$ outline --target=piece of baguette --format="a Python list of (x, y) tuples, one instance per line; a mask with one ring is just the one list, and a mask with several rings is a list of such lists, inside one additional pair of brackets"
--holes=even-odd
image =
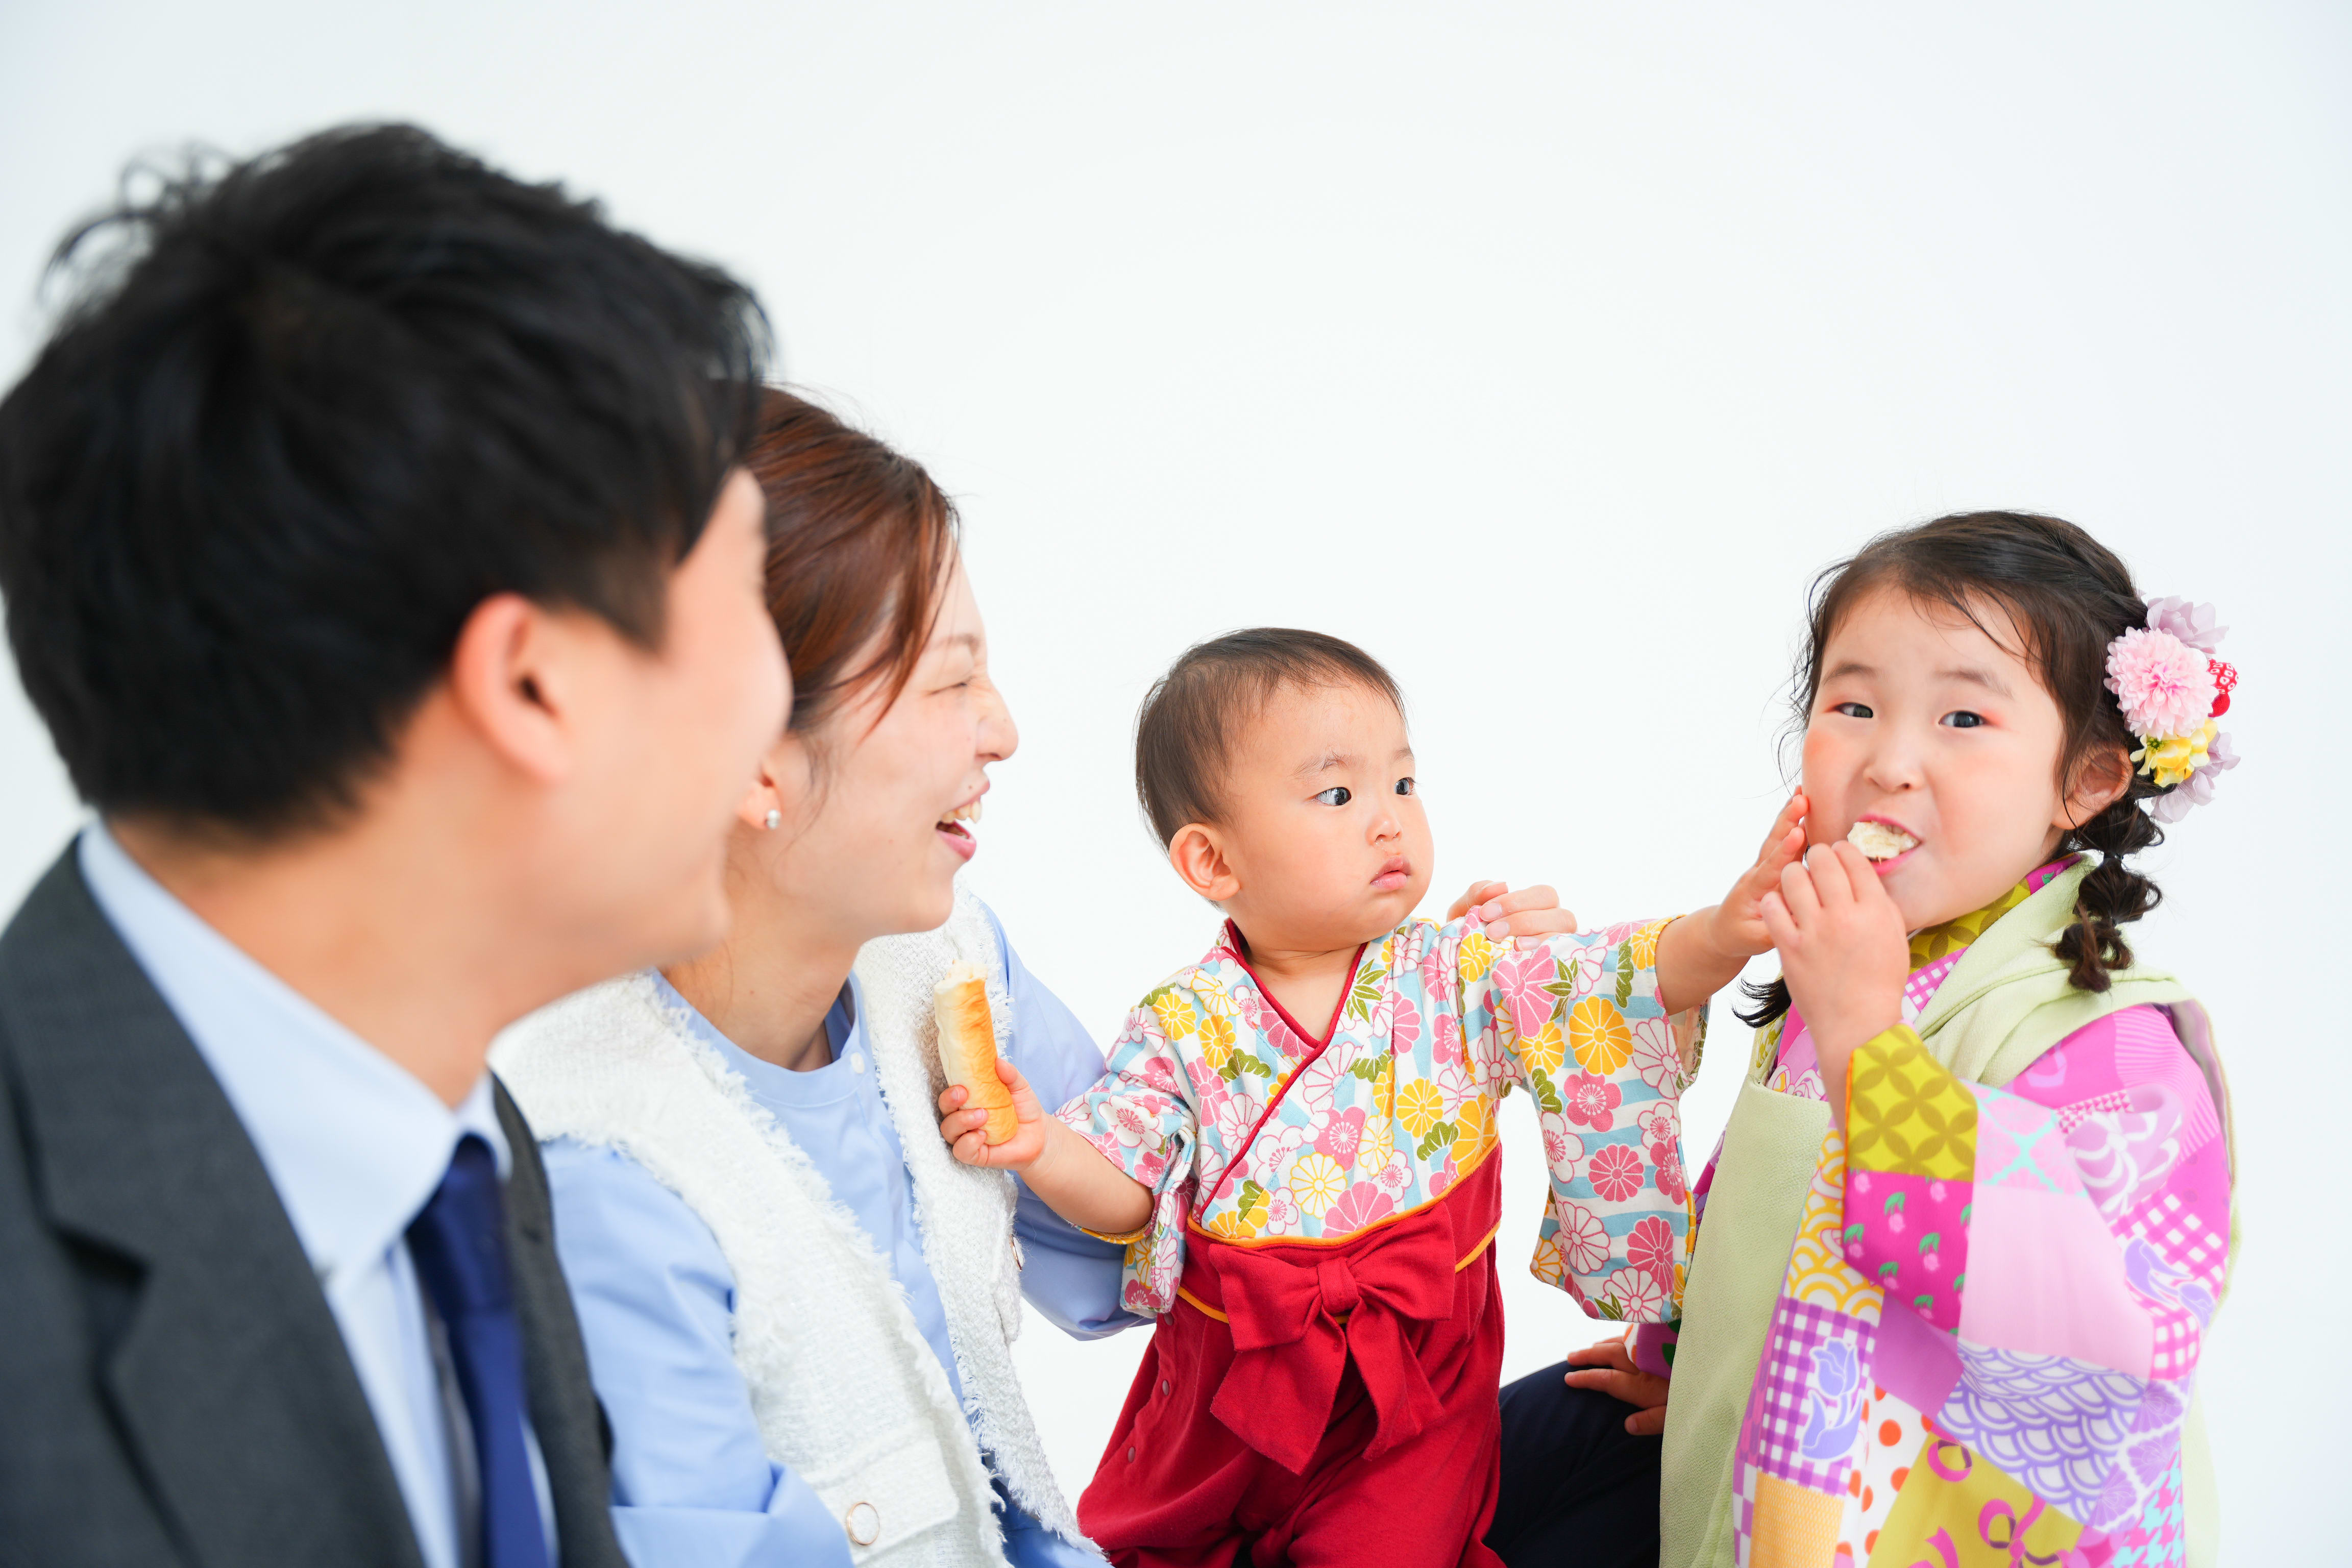
[(994, 1147), (1014, 1137), (1018, 1122), (1010, 1089), (999, 1076), (992, 1016), (984, 977), (975, 964), (961, 960), (954, 963), (935, 987), (934, 1001), (942, 1069), (949, 1083), (967, 1089), (965, 1110), (982, 1109), (990, 1113), (983, 1132), (985, 1143)]

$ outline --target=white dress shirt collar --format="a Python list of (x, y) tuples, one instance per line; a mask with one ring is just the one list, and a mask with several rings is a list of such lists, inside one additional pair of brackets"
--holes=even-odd
[(304, 997), (203, 921), (138, 865), (100, 824), (92, 824), (79, 841), (80, 868), (93, 896), (204, 1057), (253, 1141), (310, 1260), (331, 1298), (342, 1272), (373, 1266), (395, 1244), (438, 1186), (459, 1139), (470, 1131), (488, 1142), (504, 1176), (511, 1156), (496, 1116), (488, 1070), (454, 1111), (415, 1077)]

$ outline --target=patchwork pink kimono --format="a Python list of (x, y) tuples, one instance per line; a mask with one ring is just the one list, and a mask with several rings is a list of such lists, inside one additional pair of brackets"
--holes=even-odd
[[(2034, 919), (2030, 898), (2072, 868), (2047, 867), (1987, 910), (1916, 938), (1903, 1026), (1865, 1045), (1852, 1060), (1846, 1128), (1823, 1139), (1732, 1457), (1733, 1560), (1762, 1568), (1948, 1568), (1992, 1563), (2116, 1568), (2184, 1561), (2182, 1436), (2203, 1335), (2220, 1300), (2228, 1260), (2231, 1174), (2218, 1070), (2211, 1071), (2201, 1008), (2123, 1005), (2074, 1030), (2000, 1088), (1967, 1080), (1936, 1060), (1913, 1029), (1974, 942), (2008, 919)], [(1771, 1091), (1818, 1101), (1824, 1093), (1805, 1021), (1793, 1012), (1759, 1039), (1759, 1083)], [(1637, 1360), (1671, 1373), (1675, 1335), (1654, 1327), (1637, 1336)], [(2071, 908), (2071, 878), (2044, 902), (2062, 930)], [(1704, 1237), (1717, 1163), (1697, 1184)]]

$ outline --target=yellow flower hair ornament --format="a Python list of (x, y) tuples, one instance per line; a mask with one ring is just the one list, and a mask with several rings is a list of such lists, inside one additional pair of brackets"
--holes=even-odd
[(2150, 815), (2166, 823), (2178, 822), (2191, 807), (2210, 802), (2217, 775), (2235, 766), (2239, 759), (2214, 721), (2228, 710), (2237, 671), (2210, 653), (2228, 628), (2212, 626), (2213, 606), (2163, 597), (2148, 604), (2146, 626), (2129, 629), (2107, 646), (2105, 687), (2114, 694), (2126, 725), (2142, 744), (2130, 760), (2165, 793), (2150, 801)]

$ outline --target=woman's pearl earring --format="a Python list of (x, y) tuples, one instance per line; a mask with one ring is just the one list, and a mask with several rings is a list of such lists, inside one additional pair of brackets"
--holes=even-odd
[(780, 829), (783, 818), (780, 809), (772, 808), (765, 814), (764, 826), (767, 830), (772, 831)]

